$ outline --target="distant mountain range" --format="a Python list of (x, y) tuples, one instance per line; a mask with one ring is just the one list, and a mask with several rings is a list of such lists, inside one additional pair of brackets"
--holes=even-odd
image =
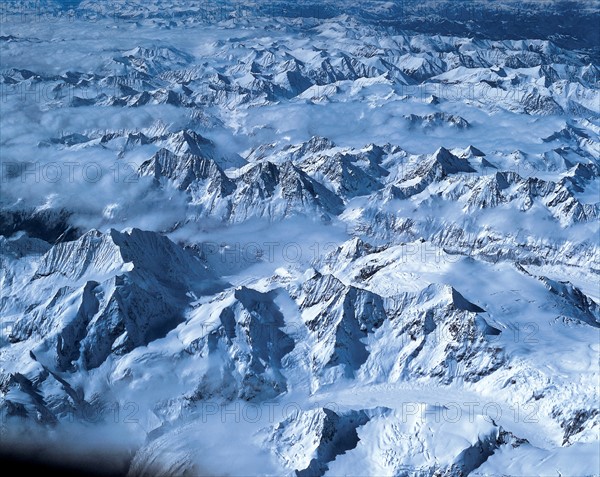
[(48, 2), (2, 4), (0, 258), (0, 406), (3, 453), (128, 475), (383, 475), (398, 476), (597, 475), (599, 464), (598, 360), (600, 332), (600, 40), (598, 1), (496, 1), (376, 2), (202, 2), (186, 1)]

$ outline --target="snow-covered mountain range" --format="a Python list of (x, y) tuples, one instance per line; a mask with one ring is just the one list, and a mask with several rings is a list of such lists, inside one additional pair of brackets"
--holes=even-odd
[(0, 197), (0, 404), (2, 453), (117, 475), (478, 476), (600, 476), (600, 367), (600, 57), (597, 1), (461, 2), (366, 1), (350, 7), (343, 2), (217, 2), (174, 1), (62, 2), (3, 2), (1, 14), (0, 103), (1, 190)]

